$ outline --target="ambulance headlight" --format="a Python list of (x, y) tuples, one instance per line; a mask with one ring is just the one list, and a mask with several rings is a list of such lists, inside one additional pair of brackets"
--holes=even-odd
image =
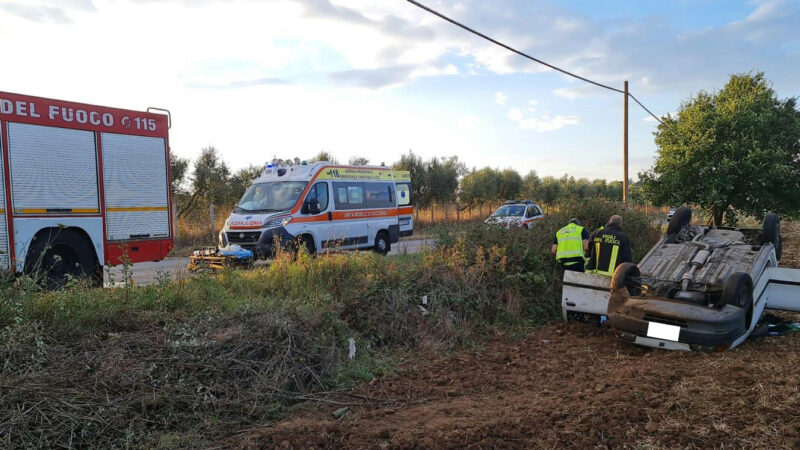
[[(226, 233), (222, 230), (219, 234), (218, 239), (218, 247), (221, 248), (227, 247), (228, 244), (227, 239)], [(227, 222), (226, 224), (226, 229), (227, 227)]]
[(268, 220), (264, 224), (264, 228), (271, 228), (288, 225), (291, 221), (291, 216), (286, 216), (284, 217), (280, 217)]

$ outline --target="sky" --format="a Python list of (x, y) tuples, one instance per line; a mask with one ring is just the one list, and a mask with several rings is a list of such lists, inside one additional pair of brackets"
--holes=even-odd
[[(324, 149), (343, 162), (354, 156), (366, 157), (372, 164), (391, 163), (410, 150), (426, 159), (455, 155), (469, 167), (513, 168), (524, 174), (533, 169), (541, 176), (568, 176), (622, 180), (623, 96), (562, 75), (480, 39), (402, 0), (0, 0), (0, 52), (4, 54), (0, 91), (137, 110), (153, 106), (171, 110), (170, 148), (174, 154), (194, 159), (204, 147), (214, 146), (233, 170), (277, 158), (309, 159)], [(781, 98), (800, 96), (800, 0), (421, 0), (424, 4), (531, 55), (575, 73), (618, 88), (628, 79), (630, 91), (658, 116), (676, 112), (682, 103), (698, 92), (719, 90), (732, 73), (763, 71)], [(629, 119), (630, 177), (652, 166), (657, 150), (652, 137), (658, 123), (631, 101)]]

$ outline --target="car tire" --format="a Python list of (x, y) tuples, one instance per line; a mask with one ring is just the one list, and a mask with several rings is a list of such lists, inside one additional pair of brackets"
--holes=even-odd
[(58, 229), (54, 228), (38, 232), (31, 244), (27, 253), (23, 270), (27, 274), (39, 278), (47, 289), (59, 289), (65, 287), (71, 279), (85, 278), (93, 288), (102, 286), (103, 274), (92, 246), (85, 236), (78, 232), (70, 229)]
[(762, 227), (762, 239), (764, 243), (768, 242), (774, 244), (777, 261), (781, 259), (782, 249), (782, 243), (780, 229), (780, 219), (778, 215), (773, 213), (769, 213), (765, 217)]
[(615, 291), (624, 287), (627, 288), (629, 295), (634, 296), (642, 295), (641, 282), (632, 280), (641, 276), (639, 268), (635, 264), (628, 262), (618, 265), (612, 276), (610, 286), (612, 293)]
[(380, 255), (384, 255), (388, 254), (391, 248), (388, 234), (384, 231), (380, 231), (376, 236), (374, 245), (373, 250)]
[(679, 233), (683, 227), (687, 226), (691, 223), (692, 215), (691, 207), (683, 206), (678, 208), (673, 216), (670, 220), (667, 227), (666, 234), (669, 235), (675, 235)]
[(308, 255), (312, 255), (316, 254), (316, 248), (313, 237), (309, 235), (301, 235), (295, 242), (295, 249), (297, 254), (301, 251), (305, 251)]
[(735, 272), (728, 277), (723, 285), (723, 289), (720, 301), (720, 307), (728, 304), (742, 308), (746, 310), (745, 324), (745, 328), (748, 328), (752, 317), (753, 301), (753, 281), (748, 273), (740, 272)]

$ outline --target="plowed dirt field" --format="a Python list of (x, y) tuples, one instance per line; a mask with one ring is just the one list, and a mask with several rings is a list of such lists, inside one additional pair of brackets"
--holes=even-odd
[[(732, 352), (714, 354), (688, 353), (645, 349), (620, 342), (607, 330), (576, 324), (554, 324), (540, 328), (519, 341), (499, 337), (478, 351), (451, 355), (421, 354), (406, 359), (397, 375), (374, 380), (345, 393), (299, 406), (287, 420), (268, 428), (251, 430), (240, 436), (232, 445), (261, 448), (471, 448), (800, 448), (800, 332), (751, 340)], [(800, 268), (800, 224), (784, 224), (784, 256), (781, 266)], [(346, 405), (351, 409), (338, 420), (330, 413)], [(782, 318), (800, 322), (800, 315), (781, 313)]]

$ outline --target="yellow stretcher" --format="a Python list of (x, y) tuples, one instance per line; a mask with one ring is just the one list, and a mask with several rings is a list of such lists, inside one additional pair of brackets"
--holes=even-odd
[(202, 249), (193, 251), (189, 258), (190, 260), (187, 269), (192, 272), (221, 270), (229, 268), (250, 268), (253, 264), (252, 252), (249, 257), (244, 257), (238, 254), (226, 254), (215, 247), (205, 247)]

